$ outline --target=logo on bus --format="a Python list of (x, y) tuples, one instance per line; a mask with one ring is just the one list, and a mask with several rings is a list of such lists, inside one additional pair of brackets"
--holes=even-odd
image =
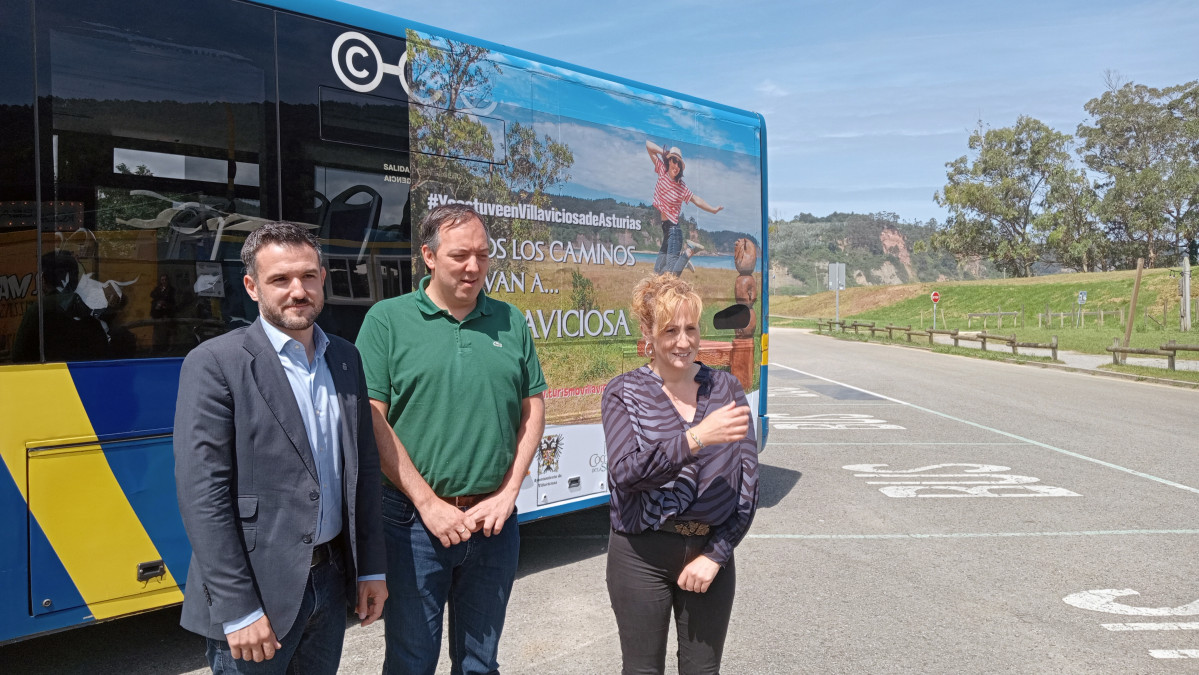
[(563, 450), (564, 434), (545, 435), (540, 442), (537, 453), (537, 458), (541, 474), (557, 472), (559, 469), (559, 465)]
[[(376, 44), (365, 34), (355, 31), (348, 31), (341, 34), (333, 43), (331, 53), (332, 65), (341, 83), (355, 92), (368, 93), (379, 87), (385, 75), (395, 75), (411, 101), (427, 106), (434, 106), (442, 97), (442, 92), (436, 91), (430, 98), (416, 94), (405, 75), (408, 56), (406, 50), (394, 65), (386, 61)], [(493, 101), (485, 107), (481, 107), (476, 103), (463, 98), (465, 107), (456, 109), (456, 112), (472, 115), (488, 115), (496, 108), (497, 102)]]

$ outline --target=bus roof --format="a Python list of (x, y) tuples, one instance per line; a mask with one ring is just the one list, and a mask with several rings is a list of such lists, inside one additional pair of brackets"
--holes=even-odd
[(756, 125), (764, 127), (764, 118), (757, 113), (588, 68), (522, 50), (509, 47), (434, 26), (408, 20), (398, 16), (335, 0), (253, 0), (259, 4), (346, 24), (354, 27), (403, 37), (407, 29), (430, 33), (453, 40), (462, 41), (513, 56), (573, 71), (578, 73), (721, 111), (730, 115), (751, 120)]

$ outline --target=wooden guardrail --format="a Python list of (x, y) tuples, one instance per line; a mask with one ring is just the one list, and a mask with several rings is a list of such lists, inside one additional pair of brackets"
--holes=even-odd
[[(869, 329), (871, 338), (885, 331), (889, 340), (894, 338), (895, 331), (905, 334), (909, 343), (913, 342), (914, 337), (927, 338), (930, 347), (935, 344), (935, 336), (944, 335), (952, 339), (955, 347), (959, 347), (959, 341), (979, 342), (983, 351), (987, 351), (988, 342), (1001, 343), (1011, 349), (1013, 355), (1019, 355), (1019, 347), (1050, 350), (1052, 360), (1058, 361), (1058, 336), (1054, 335), (1049, 343), (1019, 342), (1016, 335), (997, 335), (981, 331), (976, 334), (961, 334), (958, 329), (913, 329), (909, 326), (897, 326), (889, 324), (885, 326), (877, 326), (876, 322), (863, 322), (857, 321), (848, 324), (844, 321), (822, 320), (817, 323), (818, 333), (826, 329), (831, 333), (838, 327), (845, 333), (852, 328), (856, 334), (860, 328)], [(1199, 346), (1176, 345), (1177, 350), (1191, 350), (1199, 352)], [(1171, 347), (1163, 345), (1162, 350), (1166, 350)]]
[(930, 347), (933, 343), (933, 338), (932, 333), (925, 329), (918, 330), (910, 330), (906, 332), (909, 344), (912, 340), (913, 336), (927, 337), (930, 345)]
[(901, 327), (903, 326), (895, 326), (889, 324), (885, 326), (872, 326), (869, 328), (872, 339), (876, 334), (886, 331), (888, 339), (893, 339), (893, 331), (899, 330), (900, 331), (909, 331), (912, 326)]
[(843, 333), (845, 330), (845, 321), (838, 321), (834, 319), (821, 319), (817, 321), (817, 330), (820, 334), (826, 327), (830, 334), (833, 333), (836, 327), (840, 327)]
[(1120, 346), (1120, 338), (1115, 338), (1112, 346), (1105, 349), (1113, 354), (1113, 365), (1120, 365), (1128, 354), (1160, 356), (1168, 357), (1169, 369), (1174, 370), (1174, 358), (1175, 352), (1156, 349), (1126, 348)]
[(1192, 351), (1199, 352), (1199, 345), (1180, 345), (1173, 340), (1164, 345), (1161, 345), (1160, 350), (1171, 353), (1168, 357), (1168, 366), (1169, 370), (1176, 370), (1176, 356), (1178, 351)]
[[(1058, 336), (1053, 335), (1050, 343), (1018, 342), (1016, 343), (1015, 347), (1019, 347), (1043, 349), (1047, 349), (1051, 351), (1051, 357), (1054, 361), (1058, 361)], [(1012, 353), (1016, 353), (1014, 347)]]

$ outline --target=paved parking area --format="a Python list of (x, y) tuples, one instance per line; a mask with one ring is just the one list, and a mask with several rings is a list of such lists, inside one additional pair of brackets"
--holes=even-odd
[[(769, 406), (773, 420), (768, 446), (761, 456), (760, 509), (750, 533), (738, 548), (738, 589), (723, 671), (735, 674), (802, 673), (1197, 673), (1199, 649), (1199, 394), (1195, 391), (821, 337), (777, 329), (772, 336)], [(600, 509), (523, 526), (522, 560), (500, 653), (503, 672), (575, 675), (619, 672), (619, 649), (604, 583), (607, 514)], [(0, 648), (0, 671), (38, 673), (205, 673), (200, 640), (178, 629), (175, 609)], [(382, 627), (349, 629), (342, 673), (378, 673), (382, 659)], [(444, 657), (438, 673), (450, 672)]]

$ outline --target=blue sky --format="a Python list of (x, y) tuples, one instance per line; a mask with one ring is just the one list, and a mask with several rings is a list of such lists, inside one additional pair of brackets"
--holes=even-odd
[(401, 0), (352, 0), (357, 4), (489, 41), (764, 114), (768, 125), (770, 214), (786, 218), (803, 211), (822, 216), (832, 211), (893, 211), (906, 219), (945, 218), (931, 195), (945, 183), (945, 163), (966, 153), (967, 137), (979, 119), (994, 127), (1009, 126), (1023, 113), (1071, 134), (1085, 118), (1084, 102), (1103, 93), (1105, 70), (1117, 71), (1124, 80), (1164, 87), (1199, 78), (1199, 3), (1190, 0), (1138, 2), (1059, 0), (1012, 0), (1002, 3), (837, 0), (685, 2), (681, 0), (591, 3), (467, 1), (436, 3)]

